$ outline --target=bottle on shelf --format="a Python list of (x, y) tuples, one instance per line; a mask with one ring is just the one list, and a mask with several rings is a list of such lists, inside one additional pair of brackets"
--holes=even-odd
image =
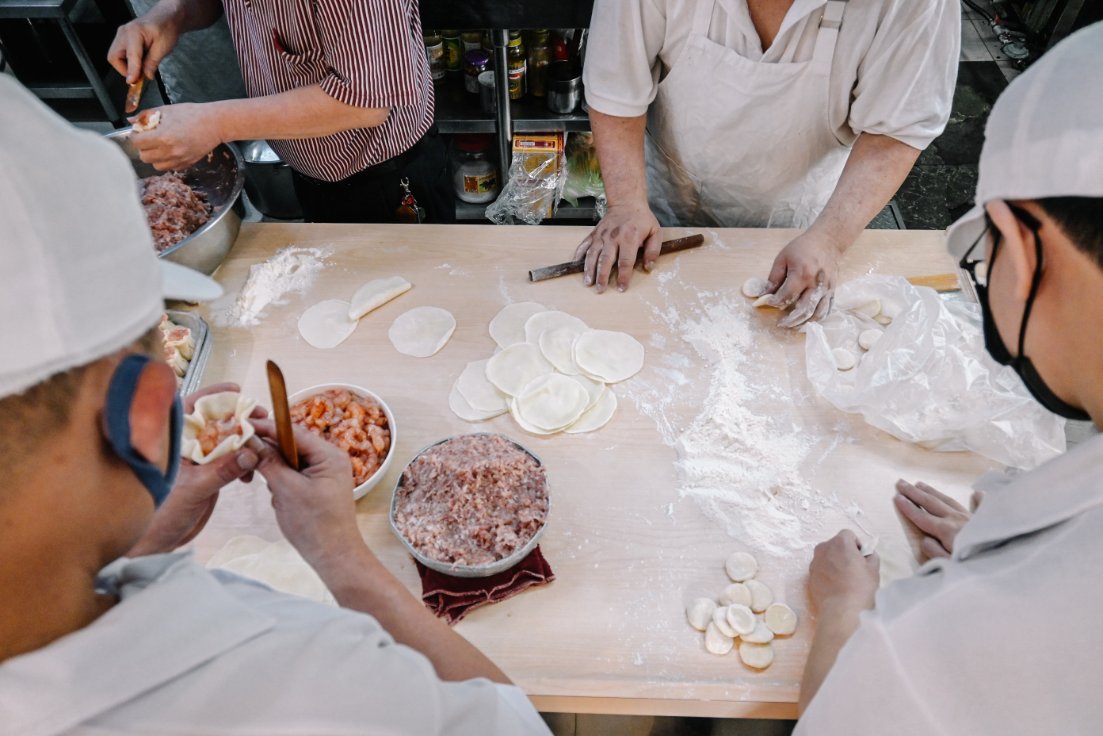
[(566, 36), (563, 30), (557, 30), (553, 36), (552, 49), (552, 55), (553, 61), (569, 61), (569, 55)]
[(534, 97), (543, 98), (546, 94), (547, 68), (550, 63), (552, 50), (549, 39), (549, 29), (538, 29), (531, 32), (528, 54), (528, 66), (527, 70), (528, 82), (528, 91)]
[(465, 31), (461, 33), (461, 39), (464, 55), (470, 51), (482, 48), (482, 35), (480, 31)]
[(526, 77), (527, 67), (527, 57), (520, 31), (510, 31), (507, 53), (509, 88), (509, 96), (511, 100), (519, 100), (523, 98), (527, 90), (527, 81)]
[(423, 33), (423, 37), (430, 73), (432, 78), (435, 82), (444, 78), (445, 74), (444, 46), (442, 37), (438, 31), (432, 30), (428, 30)]
[(463, 71), (463, 46), (461, 36), (459, 30), (442, 30), (440, 33), (443, 44), (443, 55), (445, 70), (449, 73), (458, 73)]

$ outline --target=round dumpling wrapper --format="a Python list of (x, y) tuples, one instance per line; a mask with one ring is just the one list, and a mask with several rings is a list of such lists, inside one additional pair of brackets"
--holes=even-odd
[(299, 318), (298, 327), (300, 334), (307, 343), (318, 349), (331, 349), (342, 343), (355, 331), (357, 322), (349, 318), (349, 303), (339, 300), (325, 300), (308, 308)]
[(625, 380), (636, 374), (643, 367), (645, 351), (643, 345), (630, 335), (622, 332), (599, 330), (592, 330), (581, 335), (574, 343), (573, 356), (575, 361), (585, 374), (607, 383), (614, 383)]
[(489, 359), (486, 368), (487, 379), (501, 391), (511, 396), (516, 396), (535, 379), (553, 373), (555, 369), (543, 356), (537, 346), (522, 342), (506, 348)]
[(456, 320), (450, 312), (438, 307), (424, 306), (409, 310), (395, 319), (388, 332), (388, 337), (397, 351), (403, 354), (420, 358), (432, 356), (445, 346), (456, 328)]
[(500, 347), (505, 348), (515, 344), (525, 342), (525, 325), (528, 319), (539, 312), (549, 311), (543, 305), (533, 302), (521, 302), (507, 305), (490, 321), (488, 329), (491, 336)]

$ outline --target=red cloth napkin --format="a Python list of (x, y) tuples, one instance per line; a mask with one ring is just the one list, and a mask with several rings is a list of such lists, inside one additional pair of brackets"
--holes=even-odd
[(510, 598), (530, 587), (547, 584), (555, 579), (554, 573), (537, 546), (524, 560), (506, 571), (484, 578), (464, 578), (447, 575), (430, 569), (415, 560), (423, 588), (422, 598), (428, 608), (451, 625), (461, 620), (473, 609)]

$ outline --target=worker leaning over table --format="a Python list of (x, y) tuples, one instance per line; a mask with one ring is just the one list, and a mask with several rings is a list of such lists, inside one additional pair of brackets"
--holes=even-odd
[[(434, 616), (388, 572), (365, 544), (356, 523), (347, 455), (306, 431), (296, 433), (306, 470), (293, 472), (268, 443), (259, 441), (213, 465), (179, 464), (180, 415), (174, 372), (160, 360), (158, 324), (163, 308), (160, 274), (129, 163), (116, 146), (89, 132), (77, 132), (6, 75), (0, 79), (0, 320), (0, 415), (0, 735), (153, 733), (200, 734), (548, 734), (526, 697), (489, 660)], [(206, 571), (185, 554), (172, 552), (202, 529), (224, 484), (255, 470), (265, 476), (280, 530), (318, 573), (342, 607), (336, 608), (290, 596), (230, 573)], [(255, 418), (258, 434), (272, 439), (273, 423)]]
[(782, 322), (790, 327), (827, 314), (840, 257), (895, 193), (923, 149), (942, 132), (950, 113), (960, 46), (960, 6), (952, 0), (596, 0), (585, 66), (586, 98), (609, 203), (608, 213), (579, 247), (575, 257), (586, 257), (585, 282), (604, 289), (614, 264), (619, 266), (618, 287), (626, 289), (640, 248), (648, 271), (658, 255), (662, 226), (733, 227), (789, 227), (806, 229), (780, 252), (768, 277), (775, 305), (795, 308)]
[[(855, 535), (846, 531), (818, 547), (810, 571), (810, 594), (817, 608), (816, 629), (801, 692), (803, 715), (795, 733), (822, 736), (834, 734), (1097, 734), (1103, 723), (1100, 608), (1103, 603), (1103, 436), (1098, 436), (1022, 476), (983, 480), (984, 497), (974, 515), (930, 487), (899, 482), (896, 508), (926, 535), (921, 548), (932, 559), (914, 576), (878, 591), (877, 561), (861, 557)], [(1054, 413), (1103, 425), (1103, 250), (1103, 24), (1095, 24), (1062, 41), (1008, 87), (991, 112), (980, 162), (975, 208), (949, 229), (949, 247), (967, 270), (982, 276), (976, 262), (987, 261), (987, 287), (978, 286), (988, 350), (997, 361), (1012, 365), (1037, 399)]]
[(162, 59), (172, 51), (181, 33), (208, 27), (225, 11), (249, 99), (164, 106), (158, 128), (133, 136), (142, 160), (163, 171), (189, 166), (223, 142), (264, 138), (293, 169), (295, 189), (308, 222), (395, 222), (404, 193), (401, 182), (404, 178), (430, 222), (454, 222), (454, 203), (445, 147), (434, 126), (434, 93), (423, 44), (417, 0), (328, 0), (314, 3), (267, 0), (160, 0), (151, 10), (119, 29), (107, 58), (130, 84), (144, 77), (151, 80)]

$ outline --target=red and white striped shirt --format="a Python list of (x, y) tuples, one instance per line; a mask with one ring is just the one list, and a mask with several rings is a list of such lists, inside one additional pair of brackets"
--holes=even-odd
[(424, 49), (417, 0), (222, 0), (248, 95), (256, 98), (316, 84), (336, 100), (358, 107), (391, 108), (386, 122), (377, 128), (353, 129), (317, 138), (269, 141), (274, 150), (296, 171), (316, 179), (338, 181), (400, 154), (417, 142), (432, 125), (434, 113), (433, 87)]

